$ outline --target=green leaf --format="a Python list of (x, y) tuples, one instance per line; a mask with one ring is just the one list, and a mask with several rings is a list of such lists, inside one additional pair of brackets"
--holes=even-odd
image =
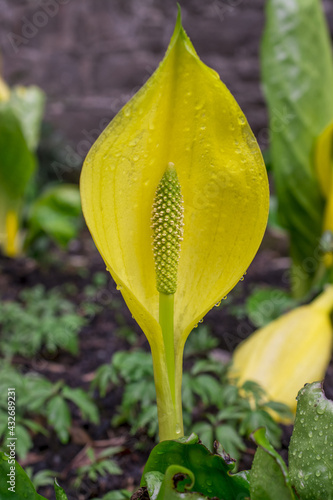
[(296, 418), (289, 449), (289, 468), (292, 481), (302, 500), (318, 499), (333, 500), (333, 402), (326, 399), (320, 383), (316, 382), (305, 386), (299, 391)]
[[(182, 499), (197, 500), (209, 500), (208, 497), (201, 495), (203, 494), (192, 492), (184, 492), (186, 487), (191, 483), (191, 478), (193, 478), (192, 472), (183, 467), (175, 465), (177, 466), (170, 466), (167, 470), (165, 475), (158, 472), (150, 472), (146, 474), (147, 486), (150, 500), (178, 500)], [(143, 493), (142, 498), (146, 498)]]
[(98, 424), (99, 420), (99, 415), (97, 407), (89, 396), (84, 390), (79, 388), (73, 389), (67, 386), (65, 386), (62, 391), (63, 397), (70, 400), (80, 408), (83, 417), (96, 424)]
[(63, 184), (47, 188), (41, 195), (32, 205), (29, 212), (28, 219), (29, 232), (26, 245), (30, 245), (35, 238), (43, 232), (60, 245), (65, 246), (77, 235), (81, 218), (81, 207), (78, 186), (69, 184)]
[(234, 461), (228, 457), (224, 458), (217, 450), (214, 455), (204, 446), (200, 443), (198, 438), (194, 433), (187, 438), (183, 438), (176, 441), (164, 441), (158, 444), (152, 451), (145, 466), (141, 482), (141, 486), (147, 486), (145, 476), (149, 472), (160, 472), (164, 475), (168, 468), (173, 465), (184, 467), (189, 470), (194, 477), (194, 484), (190, 491), (200, 492), (203, 496), (223, 498), (223, 500), (241, 500), (246, 498), (249, 494), (249, 489), (248, 482), (245, 477), (237, 474), (230, 474), (234, 466)]
[[(30, 479), (20, 465), (4, 453), (0, 452), (0, 496), (1, 500), (46, 500), (43, 496), (38, 495)], [(13, 484), (6, 482), (11, 479), (10, 473), (15, 479)], [(14, 488), (13, 490), (9, 490), (9, 488)], [(65, 496), (64, 500), (68, 500)], [(56, 500), (63, 500), (60, 498)]]
[(69, 408), (67, 404), (64, 400), (62, 396), (56, 395), (48, 402), (47, 407), (47, 415), (49, 424), (53, 426), (59, 438), (62, 443), (66, 443), (69, 438), (69, 430), (71, 423), (71, 416)]
[(256, 431), (253, 435), (253, 439), (258, 445), (250, 473), (250, 484), (251, 500), (294, 500), (295, 498), (292, 489), (290, 480), (286, 466), (279, 454), (276, 452), (267, 439), (265, 433), (265, 429), (261, 428)]
[(233, 427), (229, 425), (219, 425), (216, 429), (216, 438), (221, 444), (226, 452), (231, 456), (238, 459), (240, 455), (239, 450), (245, 451), (246, 447), (241, 437)]
[(55, 478), (54, 485), (55, 492), (56, 498), (56, 500), (68, 500), (67, 496), (63, 489), (58, 483), (56, 479)]
[[(292, 259), (294, 267), (300, 266), (299, 273), (292, 282), (294, 295), (303, 296), (311, 285), (319, 266), (319, 259), (314, 258), (322, 230), (324, 203), (312, 160), (312, 155), (315, 139), (333, 118), (333, 70), (331, 42), (319, 0), (268, 0), (266, 12), (266, 23), (261, 52), (263, 84), (269, 110), (272, 165), (279, 203), (281, 220), (290, 233)], [(304, 260), (311, 257), (311, 266), (304, 267)]]
[(209, 375), (203, 374), (195, 377), (192, 381), (192, 388), (193, 392), (199, 396), (205, 405), (217, 404), (220, 398), (221, 384), (213, 377)]
[(30, 435), (26, 428), (21, 424), (17, 424), (15, 429), (15, 433), (17, 440), (16, 446), (16, 450), (18, 457), (23, 458), (21, 459), (25, 458), (28, 452), (32, 447), (33, 443)]
[(280, 437), (282, 433), (282, 430), (269, 414), (263, 410), (252, 410), (247, 412), (246, 416), (243, 419), (242, 423), (240, 427), (240, 433), (243, 435), (248, 436), (260, 427), (264, 427), (267, 433), (267, 436), (270, 442), (275, 446), (279, 447), (281, 443), (280, 442)]
[(294, 308), (298, 303), (285, 291), (271, 287), (258, 287), (251, 293), (246, 302), (246, 311), (250, 320), (256, 328), (264, 326), (280, 316), (288, 310)]
[(200, 440), (208, 449), (212, 449), (212, 447), (214, 439), (214, 430), (213, 425), (207, 422), (202, 421), (196, 423), (192, 426), (192, 430), (198, 435), (200, 435)]
[(2, 199), (3, 195), (12, 200), (20, 200), (24, 193), (28, 182), (34, 172), (36, 166), (35, 157), (29, 150), (22, 131), (19, 121), (8, 104), (0, 103), (0, 149), (1, 153), (0, 158), (0, 194)]
[(147, 485), (147, 489), (149, 494), (150, 500), (157, 500), (165, 475), (160, 472), (154, 471), (156, 472), (147, 472), (145, 475), (145, 480)]
[(35, 151), (38, 145), (40, 133), (40, 127), (44, 112), (45, 96), (44, 92), (39, 88), (35, 86), (25, 87), (18, 86), (13, 88), (11, 92), (9, 104), (20, 122), (22, 131), (25, 137), (26, 143), (31, 151)]

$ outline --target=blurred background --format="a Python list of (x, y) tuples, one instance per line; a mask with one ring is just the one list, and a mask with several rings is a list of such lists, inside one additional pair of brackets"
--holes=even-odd
[[(176, 0), (0, 0), (0, 43), (3, 61), (3, 76), (10, 85), (38, 85), (45, 91), (47, 98), (45, 119), (56, 130), (60, 130), (66, 141), (64, 153), (68, 167), (75, 167), (84, 157), (89, 147), (108, 122), (154, 71), (164, 54), (174, 26), (177, 11)], [(268, 141), (267, 116), (259, 80), (259, 47), (264, 24), (264, 0), (209, 0), (205, 2), (198, 0), (181, 0), (184, 27), (203, 61), (217, 71), (242, 108), (261, 145), (265, 147)], [(329, 25), (333, 30), (333, 1), (324, 0), (323, 4)]]

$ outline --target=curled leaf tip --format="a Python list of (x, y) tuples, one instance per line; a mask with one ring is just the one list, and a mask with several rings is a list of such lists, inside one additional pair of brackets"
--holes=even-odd
[(154, 201), (152, 214), (153, 246), (155, 263), (156, 279), (156, 285), (158, 292), (168, 294), (175, 294), (177, 287), (177, 276), (180, 247), (183, 231), (183, 202), (180, 185), (174, 164), (170, 162), (167, 167), (157, 188)]

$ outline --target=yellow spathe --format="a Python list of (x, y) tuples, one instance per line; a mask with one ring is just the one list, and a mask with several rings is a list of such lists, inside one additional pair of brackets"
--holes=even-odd
[(5, 102), (9, 100), (10, 98), (10, 90), (6, 83), (5, 82), (0, 75), (0, 102)]
[(258, 145), (240, 108), (215, 71), (207, 67), (198, 57), (182, 26), (179, 15), (176, 26), (164, 60), (149, 80), (115, 117), (90, 150), (84, 164), (81, 176), (81, 193), (84, 216), (97, 247), (134, 317), (147, 336), (153, 352), (164, 347), (159, 320), (159, 295), (157, 291), (152, 244), (151, 214), (156, 189), (169, 162), (174, 164), (181, 187), (184, 204), (184, 231), (180, 254), (177, 290), (175, 294), (175, 353), (181, 353), (187, 336), (194, 326), (217, 302), (233, 288), (245, 272), (257, 251), (263, 236), (267, 221), (269, 197), (266, 170)]
[[(318, 138), (315, 149), (315, 165), (318, 179), (322, 193), (326, 200), (323, 223), (323, 232), (328, 231), (333, 232), (333, 121), (324, 130)], [(325, 253), (323, 258), (325, 266), (329, 268), (333, 266), (333, 251)]]
[(256, 381), (265, 389), (269, 399), (286, 404), (295, 414), (296, 410), (296, 397), (298, 392), (305, 384), (323, 380), (330, 359), (332, 348), (332, 327), (330, 319), (330, 312), (333, 307), (333, 286), (329, 286), (320, 296), (309, 305), (299, 307), (281, 317), (255, 332), (238, 346), (234, 353), (230, 376), (238, 378), (239, 386), (247, 380)]

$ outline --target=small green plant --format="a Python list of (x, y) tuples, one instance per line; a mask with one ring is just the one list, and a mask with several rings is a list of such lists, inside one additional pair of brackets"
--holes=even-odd
[(246, 450), (246, 445), (243, 438), (249, 438), (252, 433), (260, 427), (265, 428), (268, 437), (273, 446), (280, 448), (281, 444), (280, 440), (282, 432), (280, 427), (271, 416), (270, 411), (273, 410), (281, 418), (291, 418), (292, 415), (288, 407), (281, 403), (281, 404), (269, 401), (265, 392), (258, 384), (248, 381), (239, 387), (229, 384), (225, 381), (218, 392), (219, 398), (215, 396), (213, 405), (203, 413), (199, 422), (194, 423), (191, 429), (200, 436), (201, 441), (212, 451), (214, 441), (218, 441), (223, 447), (226, 452), (236, 460), (240, 458), (242, 452)]
[(35, 197), (28, 209), (27, 217), (25, 223), (26, 229), (26, 236), (24, 242), (24, 249), (30, 253), (37, 257), (48, 248), (50, 240), (62, 247), (66, 248), (71, 240), (76, 237), (82, 224), (80, 196), (77, 186), (73, 184), (63, 184), (49, 185), (44, 189), (40, 195)]
[(86, 323), (85, 317), (77, 314), (76, 308), (70, 300), (65, 299), (60, 290), (46, 291), (42, 285), (38, 285), (30, 289), (23, 290), (19, 295), (19, 302), (10, 301), (0, 302), (0, 323), (2, 331), (0, 342), (0, 350), (4, 356), (11, 357), (16, 354), (31, 357), (43, 350), (47, 353), (54, 353), (59, 349), (63, 349), (77, 355), (78, 349), (78, 333)]
[[(18, 456), (23, 458), (32, 447), (32, 434), (40, 432), (47, 435), (49, 428), (53, 429), (61, 442), (66, 443), (69, 439), (72, 420), (71, 411), (69, 403), (73, 403), (80, 411), (83, 418), (97, 424), (99, 420), (98, 410), (93, 401), (83, 389), (69, 387), (61, 380), (55, 383), (39, 375), (30, 373), (22, 374), (7, 363), (1, 362), (0, 367), (0, 439), (4, 444), (8, 435), (8, 408), (7, 393), (8, 387), (15, 387), (16, 399), (15, 432), (17, 439), (16, 451)], [(38, 417), (42, 417), (43, 424), (37, 423)]]
[(33, 473), (33, 467), (26, 467), (25, 470), (26, 473), (30, 479), (36, 490), (37, 490), (41, 487), (46, 486), (53, 485), (55, 477), (57, 477), (58, 473), (54, 471), (46, 469)]
[(240, 304), (232, 303), (229, 307), (229, 312), (239, 319), (247, 317), (256, 328), (264, 326), (280, 316), (287, 311), (293, 308), (300, 303), (294, 299), (289, 293), (284, 290), (278, 288), (267, 286), (256, 286), (247, 298), (245, 304)]
[(122, 474), (122, 470), (112, 457), (121, 452), (123, 448), (118, 446), (119, 447), (109, 447), (105, 449), (97, 455), (91, 447), (87, 447), (86, 454), (89, 463), (78, 468), (76, 471), (77, 476), (73, 484), (75, 488), (80, 488), (83, 482), (88, 479), (93, 482), (97, 481), (99, 477), (103, 477), (107, 475), (118, 475)]

